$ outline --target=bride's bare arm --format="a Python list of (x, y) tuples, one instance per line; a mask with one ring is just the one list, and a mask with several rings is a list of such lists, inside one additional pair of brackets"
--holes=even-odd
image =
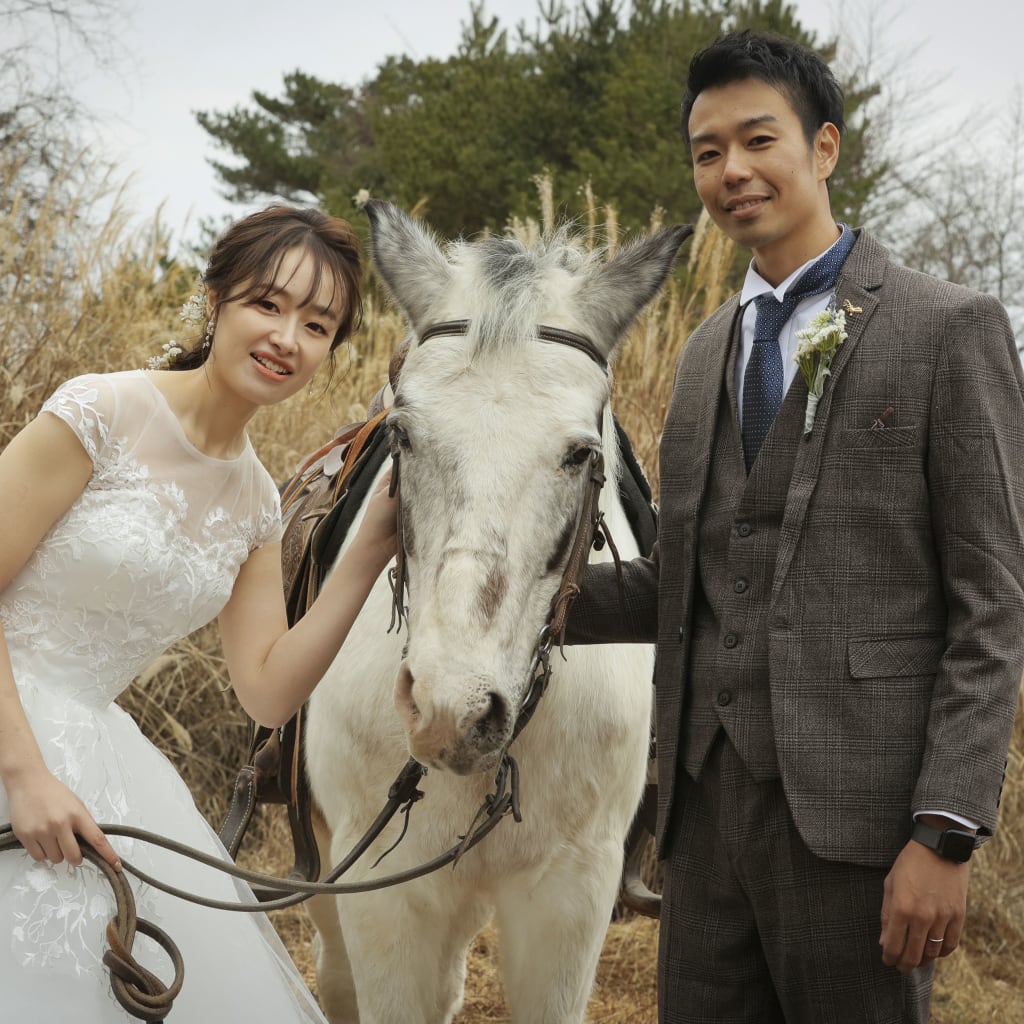
[[(54, 416), (45, 413), (29, 423), (0, 454), (0, 537), (0, 591), (4, 590), (22, 568), (45, 535), (81, 493), (92, 474), (92, 461), (71, 429)], [(87, 839), (111, 864), (118, 866), (119, 858), (78, 798), (49, 772), (25, 714), (15, 684), (6, 639), (0, 625), (0, 778), (8, 795), (13, 829), (33, 859), (78, 864), (82, 859), (75, 832)]]
[(357, 535), (327, 580), (316, 601), (294, 628), (288, 630), (283, 593), (279, 544), (255, 550), (240, 571), (232, 597), (220, 617), (220, 632), (232, 684), (247, 714), (263, 725), (276, 726), (288, 720), (309, 696), (339, 650), (375, 581), (395, 554), (395, 507), (387, 494), (388, 476), (376, 487)]

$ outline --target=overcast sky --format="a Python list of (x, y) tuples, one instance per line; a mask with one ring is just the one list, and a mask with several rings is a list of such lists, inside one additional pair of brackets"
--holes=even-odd
[[(99, 151), (133, 176), (131, 203), (141, 216), (149, 217), (163, 201), (165, 222), (176, 231), (198, 218), (243, 212), (220, 199), (216, 178), (207, 161), (220, 155), (194, 118), (195, 110), (224, 111), (248, 101), (253, 89), (280, 94), (283, 74), (298, 68), (327, 80), (353, 85), (373, 75), (376, 67), (389, 55), (404, 52), (418, 58), (450, 55), (469, 16), (469, 0), (293, 0), (264, 7), (247, 0), (176, 0), (171, 5), (150, 0), (118, 0), (126, 13), (110, 31), (123, 44), (114, 72), (101, 72), (84, 61), (75, 69), (76, 93), (98, 115)], [(795, 0), (801, 22), (825, 36), (839, 32), (863, 39), (868, 23), (884, 6), (888, 23), (875, 29), (887, 51), (903, 55), (915, 81), (936, 83), (927, 96), (935, 132), (944, 135), (970, 109), (1001, 113), (1013, 86), (1024, 79), (1020, 50), (1024, 13), (1020, 0), (891, 0)], [(485, 9), (510, 27), (525, 19), (531, 26), (536, 20), (537, 0), (487, 0)]]

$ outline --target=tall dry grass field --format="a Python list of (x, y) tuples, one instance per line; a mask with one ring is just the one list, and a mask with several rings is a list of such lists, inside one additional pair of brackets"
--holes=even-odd
[[(106, 180), (91, 173), (79, 154), (67, 153), (42, 189), (30, 188), (14, 154), (0, 154), (0, 446), (6, 443), (61, 381), (80, 372), (141, 367), (169, 336), (184, 338), (176, 312), (194, 284), (194, 273), (174, 263), (160, 230), (130, 230)], [(940, 968), (932, 1019), (940, 1024), (1024, 1020), (1024, 995), (1017, 979), (1024, 961), (1024, 723), (1018, 721), (1010, 756), (1000, 834), (979, 853), (973, 868), (970, 920), (962, 949)], [(207, 817), (217, 825), (248, 738), (247, 724), (227, 686), (215, 632), (210, 627), (183, 641), (152, 664), (122, 702), (179, 768)], [(656, 488), (658, 436), (670, 397), (674, 362), (692, 328), (722, 299), (733, 250), (722, 236), (703, 224), (684, 252), (680, 276), (634, 329), (616, 365), (614, 403)], [(302, 455), (323, 443), (340, 425), (363, 418), (367, 401), (385, 379), (389, 357), (405, 331), (400, 318), (370, 297), (364, 331), (339, 357), (332, 390), (313, 399), (303, 396), (262, 413), (252, 422), (252, 441), (276, 478), (287, 478)], [(610, 925), (589, 1018), (591, 1022), (655, 1022), (656, 927), (651, 921), (627, 917)], [(462, 1022), (508, 1020), (497, 977), (496, 935), (488, 931), (475, 943)], [(254, 827), (243, 858), (248, 864), (277, 872), (288, 869), (286, 830), (280, 816), (266, 811)], [(311, 983), (310, 928), (301, 909), (274, 916), (291, 952)], [(618, 242), (613, 211), (597, 211), (590, 201), (580, 219), (584, 234), (595, 239), (600, 215), (604, 242), (612, 249)], [(527, 238), (551, 221), (550, 192), (541, 180), (541, 224), (517, 223), (511, 229)]]

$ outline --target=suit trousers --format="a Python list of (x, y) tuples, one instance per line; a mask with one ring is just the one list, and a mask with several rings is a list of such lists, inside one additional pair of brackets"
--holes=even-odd
[(679, 812), (670, 825), (664, 875), (658, 971), (659, 1024), (926, 1024), (934, 969), (930, 964), (906, 976), (882, 964), (879, 936), (885, 869), (822, 860), (808, 850), (794, 825), (780, 780), (753, 780), (726, 735), (718, 735), (698, 783), (682, 770), (676, 784)]

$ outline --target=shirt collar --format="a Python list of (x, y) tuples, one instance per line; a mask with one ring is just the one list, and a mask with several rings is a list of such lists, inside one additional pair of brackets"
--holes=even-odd
[(743, 286), (740, 295), (740, 305), (744, 306), (757, 297), (770, 291), (780, 303), (784, 298), (787, 290), (804, 272), (807, 268), (814, 264), (838, 244), (842, 237), (843, 225), (839, 225), (841, 232), (840, 236), (834, 243), (821, 253), (807, 261), (797, 268), (776, 287), (772, 285), (756, 271), (753, 257), (747, 270)]

